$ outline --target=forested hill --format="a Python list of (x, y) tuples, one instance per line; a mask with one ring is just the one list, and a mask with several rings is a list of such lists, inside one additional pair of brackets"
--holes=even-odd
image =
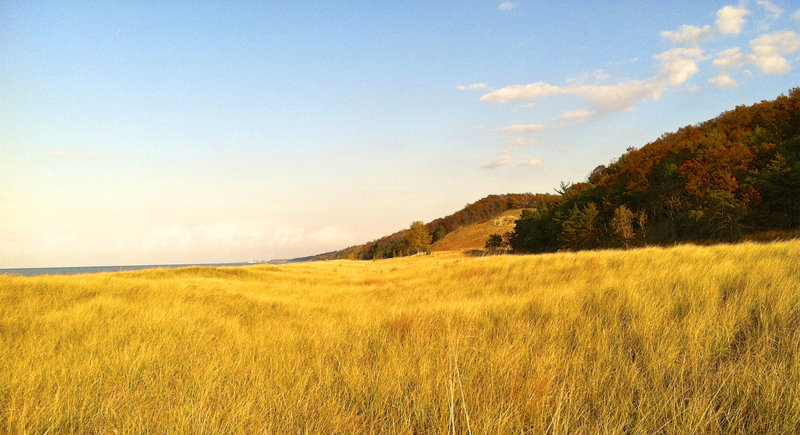
[(585, 249), (683, 241), (733, 241), (746, 234), (766, 230), (791, 230), (800, 228), (800, 88), (794, 88), (788, 95), (749, 106), (741, 106), (703, 123), (684, 127), (638, 149), (632, 148), (608, 166), (598, 166), (584, 182), (572, 185), (562, 184), (561, 197), (555, 202), (534, 210), (526, 210), (516, 225), (511, 244), (516, 251), (541, 252), (563, 249)]
[[(558, 196), (550, 194), (541, 194), (522, 193), (518, 194), (508, 194), (490, 195), (466, 206), (462, 209), (448, 216), (436, 219), (423, 225), (431, 239), (429, 243), (434, 243), (449, 233), (461, 227), (494, 217), (508, 210), (524, 208), (537, 208), (546, 204), (551, 204), (557, 202)], [(388, 258), (416, 253), (416, 249), (409, 240), (409, 230), (405, 229), (366, 244), (354, 246), (338, 251), (318, 255), (310, 258), (312, 260), (325, 260), (349, 258), (354, 259), (365, 259)]]

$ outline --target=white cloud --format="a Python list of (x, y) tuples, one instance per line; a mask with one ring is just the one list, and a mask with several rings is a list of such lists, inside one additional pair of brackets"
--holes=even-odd
[(774, 4), (767, 0), (756, 0), (756, 3), (764, 8), (770, 15), (774, 19), (779, 18), (783, 11), (780, 7)]
[(502, 11), (508, 11), (515, 8), (516, 7), (516, 3), (512, 2), (504, 2), (499, 5), (498, 9)]
[(720, 32), (724, 34), (739, 34), (742, 30), (745, 21), (744, 17), (750, 14), (750, 11), (743, 7), (737, 7), (728, 5), (717, 11), (717, 17), (716, 24)]
[(763, 35), (751, 41), (750, 45), (754, 53), (753, 63), (765, 74), (787, 74), (791, 69), (790, 64), (784, 56), (788, 55), (800, 50), (800, 37), (793, 31), (779, 31), (769, 34)]
[(725, 73), (721, 73), (709, 79), (709, 82), (718, 88), (725, 89), (732, 88), (738, 86), (738, 83), (727, 74)]
[(570, 149), (569, 147), (562, 145), (558, 145), (557, 148), (558, 150), (563, 151), (569, 151)]
[(710, 38), (713, 34), (713, 28), (709, 25), (702, 26), (702, 28), (690, 25), (682, 25), (679, 30), (673, 31), (661, 31), (660, 35), (666, 39), (670, 39), (672, 43), (676, 45), (681, 44), (695, 45), (702, 41)]
[(501, 128), (501, 131), (504, 131), (518, 133), (526, 133), (535, 132), (543, 130), (545, 126), (541, 124), (515, 124), (507, 126)]
[(474, 83), (476, 84), (464, 85), (458, 85), (457, 88), (459, 90), (467, 90), (482, 89), (487, 87), (487, 83)]
[(721, 71), (734, 71), (751, 64), (756, 66), (763, 74), (787, 74), (791, 69), (790, 61), (785, 56), (790, 55), (800, 50), (800, 36), (793, 31), (779, 31), (767, 34), (754, 39), (750, 43), (753, 54), (743, 54), (738, 46), (718, 53), (713, 65)]
[(479, 167), (485, 169), (491, 169), (499, 167), (506, 165), (511, 162), (511, 157), (507, 155), (503, 155), (495, 158), (484, 164)]
[(800, 23), (800, 9), (799, 9), (793, 14), (792, 18), (799, 23)]
[(517, 100), (526, 100), (541, 99), (554, 96), (569, 95), (581, 96), (591, 103), (608, 111), (620, 110), (629, 106), (634, 102), (645, 98), (651, 94), (646, 81), (631, 81), (610, 85), (579, 85), (557, 86), (542, 82), (538, 82), (525, 85), (515, 85), (499, 89), (484, 95), (480, 100), (484, 102), (501, 103)]
[(665, 88), (677, 86), (683, 84), (693, 75), (699, 71), (696, 61), (706, 59), (701, 49), (697, 48), (674, 48), (653, 57), (661, 62), (661, 72), (654, 80), (660, 86)]
[(596, 114), (596, 112), (591, 111), (583, 109), (579, 109), (572, 111), (567, 111), (562, 113), (556, 117), (556, 120), (568, 120), (585, 118), (590, 117)]
[(532, 84), (522, 85), (515, 85), (499, 89), (491, 92), (481, 97), (481, 101), (497, 103), (504, 103), (515, 100), (539, 99), (555, 95), (561, 95), (569, 93), (564, 88), (546, 83), (542, 82), (537, 82)]
[(529, 158), (523, 160), (523, 165), (530, 166), (534, 166), (538, 165), (542, 162), (541, 159), (537, 158)]
[(565, 86), (558, 86), (542, 82), (538, 82), (525, 85), (513, 85), (490, 92), (481, 97), (482, 102), (503, 103), (518, 100), (531, 100), (563, 95), (572, 95), (581, 97), (593, 105), (602, 113), (606, 113), (631, 109), (638, 102), (646, 100), (657, 100), (666, 90), (683, 84), (693, 75), (699, 71), (697, 61), (706, 58), (700, 48), (674, 48), (652, 57), (660, 63), (659, 74), (644, 80), (630, 80), (611, 85), (591, 85), (573, 84)]
[(717, 56), (712, 63), (715, 68), (722, 70), (736, 70), (741, 68), (744, 66), (753, 62), (753, 56), (751, 55), (742, 53), (739, 47), (736, 47), (722, 51)]

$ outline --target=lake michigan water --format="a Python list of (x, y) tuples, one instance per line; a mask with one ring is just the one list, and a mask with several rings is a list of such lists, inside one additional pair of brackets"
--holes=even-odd
[(252, 263), (216, 263), (212, 264), (182, 264), (160, 265), (136, 265), (114, 266), (69, 267), (30, 268), (18, 268), (0, 269), (0, 275), (4, 274), (24, 276), (53, 275), (70, 275), (107, 272), (128, 271), (157, 268), (175, 268), (195, 266), (213, 267), (230, 266), (239, 266), (252, 265)]

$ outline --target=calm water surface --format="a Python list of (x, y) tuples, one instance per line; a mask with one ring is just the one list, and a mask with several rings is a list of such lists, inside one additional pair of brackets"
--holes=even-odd
[(129, 271), (156, 268), (175, 268), (195, 266), (206, 266), (210, 267), (229, 266), (238, 266), (251, 265), (251, 263), (215, 263), (213, 264), (183, 264), (161, 265), (136, 265), (114, 266), (71, 267), (32, 268), (22, 268), (0, 269), (0, 274), (5, 274), (25, 276), (52, 275), (69, 275), (106, 272)]

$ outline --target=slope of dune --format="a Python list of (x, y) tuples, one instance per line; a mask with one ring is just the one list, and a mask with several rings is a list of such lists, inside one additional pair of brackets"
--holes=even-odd
[(472, 224), (460, 227), (450, 233), (432, 245), (432, 251), (447, 251), (464, 250), (481, 249), (485, 246), (490, 234), (497, 234), (501, 235), (514, 229), (515, 222), (520, 216), (522, 209), (513, 209), (502, 213), (492, 218), (488, 219)]

